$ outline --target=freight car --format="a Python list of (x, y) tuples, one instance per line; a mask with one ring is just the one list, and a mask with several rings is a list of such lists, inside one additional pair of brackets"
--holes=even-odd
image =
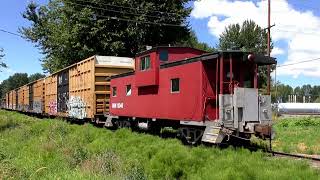
[(3, 97), (1, 100), (1, 108), (6, 109), (6, 97)]
[(5, 102), (2, 104), (5, 104), (3, 108), (5, 109), (9, 109), (9, 93), (6, 93), (5, 96)]
[(29, 108), (29, 112), (39, 114), (43, 114), (44, 112), (44, 105), (45, 87), (45, 78), (41, 78), (29, 84), (30, 93), (29, 98), (30, 104), (33, 105)]
[(14, 90), (11, 92), (12, 98), (11, 96), (12, 102), (12, 109), (15, 110), (17, 109), (17, 104), (18, 106), (17, 101), (17, 92), (18, 91)]
[(8, 109), (12, 109), (13, 111), (13, 91), (10, 91), (8, 94)]
[(233, 136), (243, 138), (249, 138), (253, 133), (259, 136), (268, 137), (271, 133), (271, 100), (270, 95), (258, 95), (258, 66), (271, 65), (276, 63), (274, 58), (242, 51), (222, 51), (211, 53), (206, 53), (192, 48), (172, 47), (156, 47), (138, 54), (135, 59), (135, 67), (136, 71), (117, 75), (111, 77), (111, 102), (110, 113), (107, 117), (106, 126), (129, 127), (138, 127), (158, 132), (163, 127), (171, 127), (179, 129), (181, 136), (187, 143), (194, 144), (200, 141), (211, 143), (221, 143), (226, 136)]
[(6, 94), (5, 102), (7, 109), (15, 110), (27, 113), (40, 114), (48, 116), (53, 116), (64, 117), (81, 120), (87, 119), (94, 120), (104, 117), (104, 113), (109, 113), (110, 81), (105, 79), (113, 75), (134, 70), (134, 62), (132, 58), (107, 56), (93, 56), (58, 71), (42, 79), (37, 80), (11, 91)]
[(45, 78), (45, 115), (65, 117), (81, 120), (84, 119), (89, 119), (93, 120), (100, 117), (103, 117), (103, 114), (109, 111), (110, 82), (106, 80), (106, 78), (116, 74), (129, 71), (133, 69), (133, 59), (124, 57), (98, 56), (93, 56), (78, 63), (74, 64), (51, 75)]

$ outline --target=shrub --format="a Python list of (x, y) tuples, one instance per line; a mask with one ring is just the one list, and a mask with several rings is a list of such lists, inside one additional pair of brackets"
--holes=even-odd
[(303, 117), (301, 118), (289, 118), (280, 120), (276, 122), (276, 125), (280, 127), (300, 127), (315, 126), (320, 127), (320, 118), (310, 117)]

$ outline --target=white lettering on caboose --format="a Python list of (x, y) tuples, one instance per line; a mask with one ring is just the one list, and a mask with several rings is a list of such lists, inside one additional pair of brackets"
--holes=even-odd
[(115, 109), (120, 109), (121, 108), (122, 110), (123, 106), (124, 108), (123, 103), (112, 103), (112, 108)]

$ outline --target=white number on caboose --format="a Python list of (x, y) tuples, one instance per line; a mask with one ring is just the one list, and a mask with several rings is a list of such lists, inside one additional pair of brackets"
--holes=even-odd
[(112, 103), (112, 108), (114, 109), (118, 109), (123, 108), (123, 103)]

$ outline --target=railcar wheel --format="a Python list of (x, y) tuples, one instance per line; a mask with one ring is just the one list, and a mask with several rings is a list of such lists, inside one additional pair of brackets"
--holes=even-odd
[(199, 128), (189, 127), (181, 127), (183, 128), (179, 128), (179, 133), (182, 140), (185, 144), (194, 145), (196, 145), (200, 143), (201, 141), (202, 135), (203, 137), (204, 130)]
[(127, 120), (123, 121), (122, 122), (122, 128), (130, 128), (131, 127), (131, 123)]
[(117, 120), (113, 122), (114, 127), (119, 128), (130, 128), (131, 126), (131, 125), (130, 121), (126, 120)]
[(161, 129), (161, 127), (157, 126), (152, 126), (149, 131), (150, 131), (151, 134), (156, 135), (160, 135)]
[(250, 140), (250, 139), (252, 135), (249, 133), (241, 133), (238, 135), (242, 138)]

